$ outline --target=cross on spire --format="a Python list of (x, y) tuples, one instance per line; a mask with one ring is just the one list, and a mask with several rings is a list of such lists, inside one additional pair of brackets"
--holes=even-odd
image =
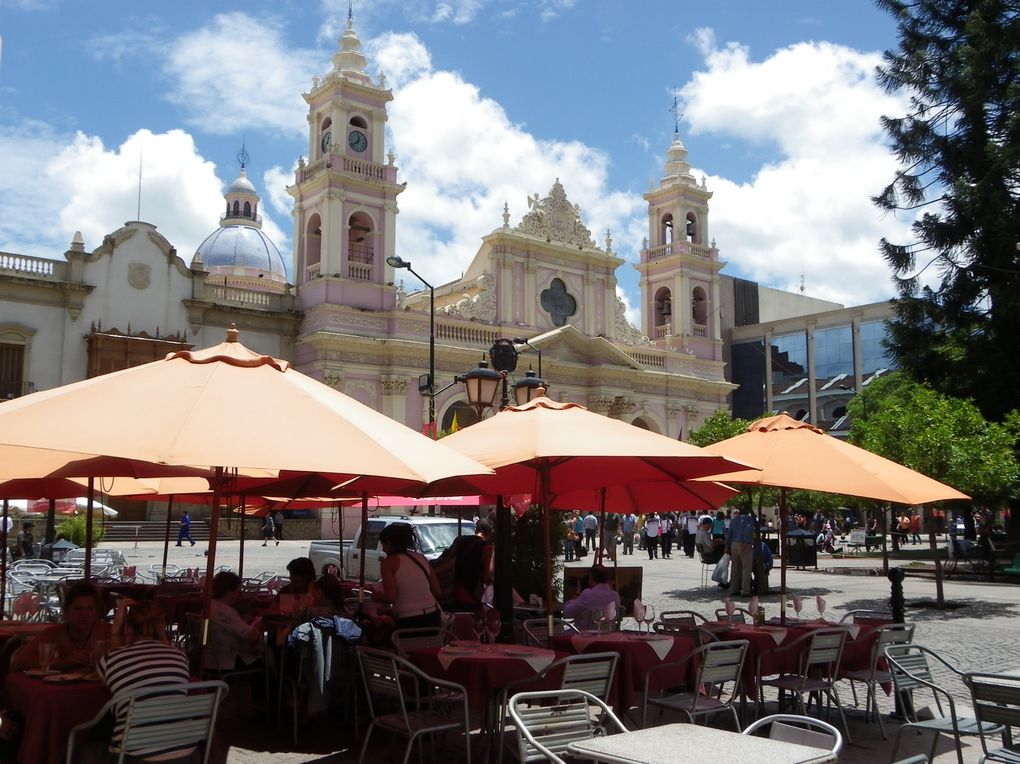
[(674, 130), (675, 134), (679, 134), (679, 120), (683, 115), (684, 112), (679, 108), (678, 94), (678, 90), (675, 86), (673, 89), (673, 100), (672, 105), (668, 111), (674, 117)]
[(239, 161), (240, 167), (243, 171), (246, 167), (246, 165), (250, 159), (249, 155), (246, 151), (245, 144), (245, 140), (243, 137), (242, 142), (242, 146), (240, 150), (237, 155), (237, 160)]

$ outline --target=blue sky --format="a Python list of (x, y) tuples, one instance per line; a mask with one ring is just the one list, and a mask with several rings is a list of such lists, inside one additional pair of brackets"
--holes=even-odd
[[(849, 305), (885, 299), (893, 293), (888, 271), (876, 250), (881, 235), (907, 241), (909, 220), (884, 217), (867, 200), (891, 178), (895, 168), (878, 125), (879, 115), (903, 113), (903, 97), (881, 93), (872, 76), (882, 51), (895, 45), (895, 26), (867, 0), (718, 0), (704, 4), (677, 0), (354, 0), (355, 25), (373, 74), (383, 70), (394, 93), (388, 128), (401, 179), (409, 184), (399, 200), (397, 251), (437, 285), (464, 271), (486, 233), (499, 226), (505, 201), (516, 224), (527, 210), (526, 195), (546, 192), (558, 177), (600, 244), (610, 227), (616, 253), (633, 263), (648, 228), (642, 193), (659, 177), (672, 135), (671, 92), (680, 89), (680, 132), (696, 177), (705, 176), (713, 196), (709, 226), (729, 273), (794, 291), (803, 277), (806, 293)], [(266, 230), (288, 256), (291, 248), (290, 198), (284, 189), (308, 143), (302, 92), (327, 71), (347, 14), (347, 0), (141, 3), (118, 0), (0, 0), (0, 251), (60, 258), (77, 229), (91, 251), (109, 233), (136, 216), (139, 159), (143, 167), (141, 218), (158, 226), (186, 261), (218, 221), (224, 188), (237, 174), (236, 152), (245, 140), (251, 177), (262, 196)], [(637, 273), (627, 264), (617, 273), (627, 301), (637, 303)]]

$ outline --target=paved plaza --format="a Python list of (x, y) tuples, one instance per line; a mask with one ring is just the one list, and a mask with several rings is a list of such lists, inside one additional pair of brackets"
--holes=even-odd
[[(952, 579), (945, 582), (945, 599), (958, 607), (949, 611), (917, 606), (935, 600), (935, 583), (933, 579), (908, 576), (903, 584), (908, 607), (907, 620), (916, 623), (915, 642), (933, 648), (964, 670), (1020, 671), (1020, 646), (1016, 617), (1020, 610), (1020, 584)], [(304, 729), (300, 749), (294, 752), (287, 729), (277, 730), (259, 720), (226, 719), (222, 726), (223, 737), (231, 743), (228, 762), (289, 764), (300, 762), (345, 762), (357, 759), (357, 742), (332, 720), (310, 720)], [(788, 588), (805, 597), (804, 616), (816, 617), (815, 595), (821, 594), (827, 602), (826, 616), (835, 621), (848, 609), (887, 608), (891, 583), (881, 575), (881, 558), (832, 559), (819, 556), (819, 570), (789, 571)], [(711, 616), (725, 596), (716, 585), (701, 589), (701, 563), (674, 553), (671, 559), (648, 560), (646, 553), (636, 550), (633, 556), (620, 556), (620, 564), (643, 566), (643, 598), (658, 610), (690, 608)], [(854, 742), (844, 748), (840, 762), (888, 762), (896, 721), (887, 723), (890, 739), (883, 742), (876, 723), (865, 725), (857, 713), (850, 721)], [(288, 560), (307, 554), (308, 540), (295, 540), (263, 548), (256, 542), (246, 543), (244, 572), (249, 575), (265, 569), (284, 573)], [(140, 571), (162, 560), (162, 544), (141, 541), (136, 548), (131, 544), (116, 545)], [(193, 547), (169, 547), (169, 562), (188, 567), (205, 564), (204, 543)], [(233, 541), (219, 543), (216, 562), (238, 569), (238, 543)], [(927, 751), (930, 738), (907, 734), (899, 756)], [(939, 746), (936, 762), (948, 764), (957, 760), (953, 747), (947, 740)], [(981, 747), (976, 739), (964, 742), (964, 762), (977, 762)], [(382, 746), (373, 761), (399, 761), (399, 748)], [(767, 616), (778, 615), (779, 595), (762, 597)], [(778, 587), (778, 568), (769, 581), (774, 589)], [(840, 688), (844, 703), (850, 702), (850, 692)], [(884, 696), (879, 700), (891, 711), (891, 701)], [(590, 565), (590, 556), (576, 566)], [(891, 565), (910, 564), (893, 559)]]

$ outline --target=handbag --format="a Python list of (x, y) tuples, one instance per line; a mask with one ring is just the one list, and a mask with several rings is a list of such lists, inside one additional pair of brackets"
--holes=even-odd
[(715, 567), (710, 578), (717, 583), (724, 585), (729, 584), (729, 573), (730, 555), (724, 553)]

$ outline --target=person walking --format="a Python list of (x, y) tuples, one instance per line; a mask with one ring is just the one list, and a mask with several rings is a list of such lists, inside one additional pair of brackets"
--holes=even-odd
[(574, 525), (575, 547), (574, 558), (579, 559), (583, 556), (584, 548), (584, 519), (579, 511), (575, 515)]
[(272, 513), (274, 524), (274, 536), (277, 547), (283, 539), (283, 523), (284, 519), (281, 512), (277, 511)]
[(753, 566), (753, 546), (755, 531), (755, 522), (749, 511), (744, 508), (731, 520), (726, 537), (726, 551), (730, 556), (731, 562), (729, 595), (746, 597), (751, 595), (751, 582)]
[(576, 534), (573, 529), (574, 525), (574, 517), (572, 513), (567, 513), (564, 522), (565, 528), (563, 542), (564, 562), (571, 562), (574, 560), (576, 544)]
[(196, 543), (192, 537), (190, 531), (191, 520), (189, 512), (186, 509), (182, 514), (179, 523), (179, 531), (176, 546), (182, 546), (182, 540), (188, 540), (193, 547)]
[(14, 560), (23, 559), (31, 559), (35, 557), (34, 546), (34, 537), (33, 533), (34, 523), (30, 521), (23, 522), (21, 530), (16, 534), (16, 538), (12, 556)]
[(649, 559), (657, 559), (659, 555), (659, 551), (661, 527), (661, 521), (656, 513), (651, 513), (647, 515), (645, 524), (646, 540), (646, 549)]
[(633, 513), (629, 513), (624, 515), (621, 521), (621, 529), (623, 540), (623, 555), (633, 555), (634, 549), (634, 537), (637, 526), (637, 516)]
[(585, 541), (585, 547), (587, 551), (594, 552), (597, 548), (597, 534), (599, 523), (597, 516), (593, 512), (589, 511), (585, 517), (583, 522)]
[(602, 542), (603, 549), (609, 560), (615, 561), (617, 553), (617, 537), (621, 523), (619, 514), (613, 513), (608, 513), (605, 518), (603, 529)]
[(695, 554), (695, 548), (699, 526), (699, 521), (695, 511), (690, 511), (681, 518), (682, 537), (682, 543), (684, 554), (689, 558), (693, 558)]
[(264, 519), (262, 530), (264, 541), (262, 545), (263, 547), (267, 546), (269, 540), (274, 540), (275, 536), (275, 521), (273, 520), (272, 513), (267, 513)]
[(920, 530), (921, 522), (920, 512), (913, 511), (910, 517), (910, 528), (913, 544), (921, 544)]
[(669, 512), (662, 518), (660, 531), (661, 541), (662, 557), (665, 559), (670, 559), (675, 535), (676, 521), (675, 513)]

